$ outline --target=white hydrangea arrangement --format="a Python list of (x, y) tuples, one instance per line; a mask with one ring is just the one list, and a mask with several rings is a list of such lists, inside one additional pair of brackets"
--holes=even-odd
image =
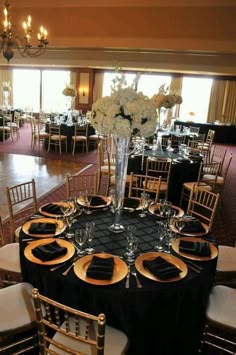
[(170, 93), (169, 91), (169, 87), (165, 88), (165, 84), (163, 84), (159, 89), (158, 93), (153, 96), (152, 98), (156, 104), (156, 108), (158, 109), (165, 108), (172, 108), (177, 104), (181, 104), (182, 102), (182, 98), (177, 92), (175, 93)]
[(92, 126), (101, 134), (112, 134), (122, 138), (127, 138), (133, 135), (139, 134), (143, 137), (149, 137), (155, 132), (157, 123), (157, 114), (155, 100), (150, 99), (141, 92), (136, 92), (133, 86), (129, 87), (128, 88), (123, 74), (119, 74), (115, 79), (114, 78), (111, 96), (107, 96), (97, 100), (97, 102), (93, 104), (92, 109), (89, 116), (89, 120)]
[(10, 92), (11, 90), (11, 82), (9, 81), (6, 81), (2, 82), (2, 90), (5, 92)]
[(67, 84), (65, 88), (64, 88), (62, 92), (63, 94), (63, 95), (71, 97), (75, 97), (76, 95), (76, 91), (72, 84)]

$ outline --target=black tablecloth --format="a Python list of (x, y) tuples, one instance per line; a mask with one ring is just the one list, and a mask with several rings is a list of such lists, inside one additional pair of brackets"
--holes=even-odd
[[(124, 331), (130, 339), (130, 348), (127, 355), (196, 355), (199, 345), (204, 322), (204, 316), (209, 292), (213, 282), (216, 260), (201, 263), (204, 269), (200, 274), (189, 270), (187, 276), (181, 281), (169, 283), (161, 283), (150, 280), (139, 275), (143, 285), (141, 289), (137, 288), (134, 277), (131, 277), (131, 288), (125, 289), (125, 279), (116, 284), (108, 286), (95, 286), (84, 282), (77, 278), (72, 269), (67, 277), (61, 275), (67, 266), (56, 271), (50, 271), (50, 266), (42, 266), (30, 262), (24, 257), (23, 252), (26, 243), (21, 240), (24, 234), (21, 230), (20, 237), (21, 267), (24, 281), (28, 281), (38, 288), (43, 294), (68, 305), (97, 315), (101, 312), (105, 313), (107, 317), (107, 323)], [(118, 255), (123, 255), (126, 247), (125, 233), (113, 234), (107, 228), (113, 221), (114, 215), (110, 212), (98, 211), (90, 215), (80, 215), (78, 224), (72, 225), (76, 228), (84, 226), (85, 222), (92, 220), (96, 223), (96, 236), (93, 242), (93, 246), (97, 252), (106, 252)], [(137, 212), (130, 213), (124, 211), (120, 219), (124, 225), (135, 225), (139, 244), (138, 254), (154, 250), (153, 248), (157, 243), (157, 228), (156, 217), (149, 215), (145, 218), (140, 218)], [(208, 235), (209, 240), (212, 235)]]

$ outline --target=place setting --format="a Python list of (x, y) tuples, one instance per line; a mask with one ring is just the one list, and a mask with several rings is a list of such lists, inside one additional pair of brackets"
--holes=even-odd
[(199, 237), (206, 235), (209, 231), (208, 227), (197, 218), (195, 217), (185, 215), (175, 219), (174, 223), (171, 224), (171, 227), (172, 231), (178, 234), (186, 236)]
[(63, 233), (66, 229), (67, 226), (65, 222), (62, 220), (51, 218), (41, 217), (43, 218), (37, 218), (31, 219), (25, 222), (22, 227), (22, 231), (27, 235), (32, 237), (41, 238), (47, 238), (51, 237), (58, 236)]
[(82, 191), (79, 196), (76, 200), (77, 204), (85, 209), (84, 212), (87, 214), (91, 214), (93, 210), (106, 208), (107, 207), (111, 204), (111, 198), (106, 196), (100, 195), (96, 195), (94, 194), (90, 191)]
[(40, 207), (39, 210), (40, 214), (47, 217), (52, 217), (56, 218), (57, 217), (68, 216), (72, 214), (74, 214), (76, 208), (73, 202), (71, 201), (57, 201), (59, 202), (54, 202), (45, 204)]

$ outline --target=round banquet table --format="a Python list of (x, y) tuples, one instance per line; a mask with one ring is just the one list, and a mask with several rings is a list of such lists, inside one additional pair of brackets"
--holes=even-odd
[[(210, 290), (213, 282), (216, 265), (216, 259), (196, 262), (204, 268), (198, 273), (189, 268), (186, 277), (178, 281), (164, 283), (151, 280), (139, 274), (143, 287), (137, 289), (135, 279), (132, 275), (129, 288), (125, 288), (125, 279), (112, 285), (100, 286), (87, 283), (79, 279), (72, 268), (67, 276), (63, 276), (62, 272), (67, 268), (68, 264), (55, 271), (50, 271), (50, 267), (33, 263), (24, 256), (24, 249), (28, 242), (22, 239), (30, 238), (21, 230), (20, 237), (20, 254), (23, 279), (38, 288), (41, 293), (69, 306), (94, 314), (105, 313), (107, 318), (107, 323), (125, 332), (130, 340), (130, 347), (127, 355), (192, 355), (197, 354), (205, 320), (205, 311)], [(86, 221), (94, 221), (96, 225), (96, 235), (93, 241), (93, 246), (97, 252), (104, 252), (120, 256), (124, 254), (126, 246), (125, 233), (116, 234), (109, 232), (108, 227), (113, 221), (114, 216), (110, 210), (98, 210), (90, 215), (83, 214), (78, 217), (77, 223), (73, 224), (73, 228), (79, 228), (84, 225)], [(156, 216), (149, 214), (144, 218), (138, 217), (138, 211), (132, 212), (122, 211), (121, 220), (124, 225), (135, 225), (139, 244), (137, 254), (154, 251), (154, 247), (157, 243), (157, 229)], [(203, 237), (209, 241), (214, 241), (214, 236), (210, 233)]]

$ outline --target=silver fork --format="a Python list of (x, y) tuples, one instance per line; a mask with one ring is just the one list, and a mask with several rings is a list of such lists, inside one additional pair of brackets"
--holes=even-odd
[(142, 288), (142, 285), (138, 277), (136, 272), (131, 272), (131, 274), (135, 277), (136, 281), (136, 284), (138, 288)]

